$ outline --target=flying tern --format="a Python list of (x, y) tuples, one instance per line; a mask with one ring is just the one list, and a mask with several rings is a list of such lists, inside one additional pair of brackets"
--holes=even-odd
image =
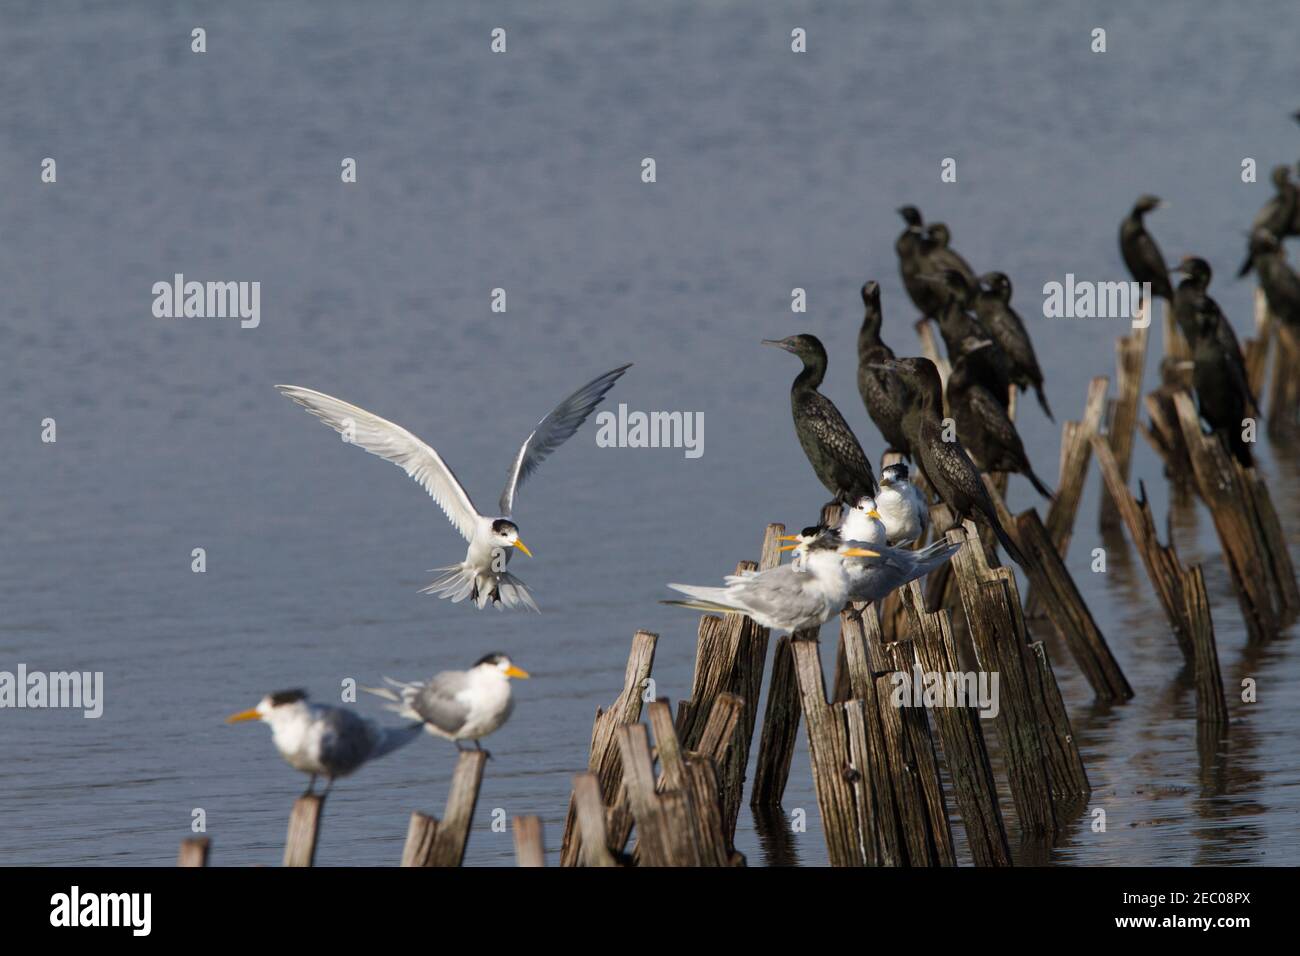
[[(468, 597), (482, 610), (490, 601), (496, 608), (524, 606), (539, 610), (524, 583), (505, 569), (515, 549), (531, 556), (512, 517), (518, 488), (554, 450), (572, 436), (631, 364), (629, 363), (599, 376), (570, 395), (540, 421), (513, 458), (496, 516), (480, 513), (457, 478), (435, 449), (401, 426), (327, 394), (298, 386), (277, 385), (276, 389), (342, 435), (345, 441), (399, 466), (426, 490), (469, 544), (464, 561), (434, 570), (444, 573), (423, 590), (456, 603)], [(492, 417), (491, 411), (476, 413), (475, 426)]]

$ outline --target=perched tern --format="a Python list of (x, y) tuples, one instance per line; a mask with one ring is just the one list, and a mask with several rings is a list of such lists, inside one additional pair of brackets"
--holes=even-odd
[[(830, 530), (823, 527), (811, 527), (792, 538), (798, 542), (796, 550), (811, 546), (820, 538), (829, 536), (841, 542), (842, 554), (848, 555), (843, 563), (848, 582), (848, 602), (869, 603), (880, 600), (896, 589), (924, 576), (951, 559), (961, 547), (961, 543), (949, 543), (945, 538), (919, 550), (901, 549), (877, 544), (869, 549), (859, 549), (860, 542), (843, 542), (842, 531)], [(866, 550), (865, 554), (854, 554), (858, 550)]]
[(806, 628), (816, 628), (840, 611), (849, 599), (849, 580), (845, 569), (846, 557), (874, 557), (875, 551), (843, 543), (838, 535), (825, 529), (808, 529), (818, 531), (807, 540), (781, 548), (798, 552), (794, 563), (755, 573), (727, 576), (725, 587), (706, 587), (671, 583), (669, 587), (688, 596), (689, 600), (670, 600), (663, 603), (706, 612), (745, 614), (762, 626), (789, 633)]
[(345, 708), (308, 702), (303, 690), (286, 690), (267, 695), (253, 708), (234, 714), (227, 718), (227, 724), (256, 719), (266, 723), (272, 728), (273, 742), (283, 759), (295, 769), (311, 775), (305, 795), (312, 794), (317, 775), (324, 775), (328, 783), (322, 797), (328, 793), (335, 779), (349, 775), (366, 762), (382, 756), (414, 740), (419, 735), (421, 724), (415, 723), (400, 727), (383, 727)]
[[(463, 562), (434, 569), (445, 573), (423, 590), (456, 603), (468, 597), (482, 610), (490, 601), (496, 608), (522, 606), (538, 609), (526, 586), (505, 569), (516, 548), (531, 557), (531, 553), (521, 540), (512, 515), (518, 488), (556, 448), (572, 436), (631, 364), (627, 364), (599, 376), (573, 393), (541, 420), (515, 455), (500, 502), (498, 517), (480, 513), (452, 471), (433, 448), (402, 427), (332, 396), (297, 386), (279, 385), (275, 388), (342, 435), (345, 441), (399, 466), (428, 492), (469, 545)], [(476, 419), (476, 424), (491, 416), (490, 410)]]
[(491, 652), (465, 671), (443, 671), (424, 682), (402, 682), (384, 678), (392, 687), (362, 689), (390, 701), (388, 709), (405, 718), (420, 721), (427, 733), (454, 741), (459, 751), (461, 740), (469, 740), (481, 751), (479, 739), (495, 731), (506, 722), (514, 707), (510, 683), (511, 678), (527, 679), (531, 675), (514, 665), (506, 654)]
[[(862, 546), (871, 547), (888, 544), (887, 527), (877, 505), (877, 499), (871, 496), (862, 496), (845, 513), (837, 530), (842, 540), (852, 541)], [(782, 540), (801, 541), (801, 536), (784, 536)]]
[(882, 469), (880, 480), (880, 489), (874, 502), (884, 526), (888, 545), (897, 547), (915, 542), (923, 537), (929, 527), (929, 509), (919, 490), (910, 480), (907, 464), (897, 463)]

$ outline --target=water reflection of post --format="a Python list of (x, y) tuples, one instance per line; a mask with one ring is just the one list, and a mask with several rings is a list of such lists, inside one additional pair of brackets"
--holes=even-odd
[(781, 806), (761, 805), (752, 805), (751, 809), (755, 830), (765, 866), (772, 867), (791, 867), (800, 865), (790, 822)]

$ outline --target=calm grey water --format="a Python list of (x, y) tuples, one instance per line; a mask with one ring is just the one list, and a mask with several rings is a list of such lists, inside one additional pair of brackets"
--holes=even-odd
[[(634, 628), (658, 631), (657, 692), (676, 700), (689, 692), (696, 618), (658, 603), (667, 580), (711, 582), (756, 550), (765, 522), (808, 523), (826, 497), (793, 439), (786, 392), (796, 364), (757, 340), (809, 330), (833, 353), (827, 387), (874, 455), (883, 450), (853, 387), (859, 284), (882, 280), (888, 342), (916, 351), (892, 249), (904, 201), (952, 224), (954, 243), (978, 268), (1008, 271), (1037, 345), (1058, 419), (1079, 416), (1089, 377), (1113, 372), (1117, 322), (1041, 319), (1041, 284), (1065, 277), (1120, 279), (1116, 226), (1136, 195), (1152, 190), (1173, 203), (1149, 220), (1168, 257), (1198, 252), (1221, 274), (1214, 292), (1242, 335), (1250, 330), (1250, 283), (1231, 281), (1251, 216), (1268, 195), (1267, 168), (1300, 156), (1294, 7), (1095, 3), (1045, 17), (1029, 2), (973, 5), (664, 3), (637, 13), (578, 3), (493, 5), (233, 3), (196, 13), (183, 4), (7, 4), (0, 13), (0, 169), (3, 492), (0, 496), (0, 669), (103, 670), (107, 701), (101, 720), (66, 711), (0, 711), (0, 864), (168, 864), (202, 807), (218, 864), (277, 863), (290, 802), (304, 781), (277, 759), (265, 727), (221, 723), (269, 690), (298, 685), (335, 700), (341, 680), (423, 676), (502, 648), (529, 670), (513, 721), (494, 736), (468, 863), (512, 863), (511, 836), (491, 831), (492, 812), (541, 814), (557, 847), (572, 773), (584, 766), (593, 712), (616, 695)], [(1208, 513), (1187, 505), (1173, 515), (1183, 556), (1206, 563), (1232, 721), (1226, 741), (1198, 753), (1194, 696), (1141, 565), (1122, 538), (1099, 541), (1093, 474), (1068, 563), (1137, 693), (1128, 705), (1098, 708), (1065, 649), (1049, 641), (1108, 830), (1095, 834), (1084, 817), (1050, 858), (1062, 864), (1300, 863), (1300, 747), (1293, 729), (1300, 658), (1294, 639), (1248, 648)], [(318, 387), (398, 420), (437, 446), (484, 508), (498, 495), (508, 461), (534, 421), (580, 382), (625, 360), (637, 363), (611, 396), (635, 409), (705, 412), (705, 455), (692, 461), (675, 449), (597, 449), (590, 424), (525, 487), (518, 518), (537, 559), (514, 564), (543, 604), (543, 615), (479, 613), (419, 594), (429, 568), (458, 558), (464, 546), (423, 492), (393, 468), (346, 446), (270, 388), (279, 381)], [(395, 864), (410, 810), (442, 811), (453, 747), (429, 738), (342, 781), (329, 801), (318, 858), (322, 864)], [(151, 285), (178, 272), (195, 279), (261, 281), (261, 323), (153, 318)], [(746, 810), (736, 841), (752, 862), (826, 862), (802, 740), (785, 806), (808, 810), (808, 832), (761, 838)], [(1300, 455), (1261, 443), (1260, 458), (1291, 540), (1300, 532)], [(1059, 432), (1028, 402), (1020, 425), (1039, 472), (1055, 479)], [(1134, 463), (1162, 522), (1169, 503), (1157, 460), (1140, 439)], [(1090, 551), (1109, 544), (1109, 573), (1089, 573)], [(1242, 157), (1258, 159), (1261, 184), (1240, 183)], [(208, 29), (208, 53), (189, 53), (191, 27)], [(494, 26), (508, 28), (508, 54), (488, 52)], [(958, 159), (958, 184), (938, 182), (943, 157)], [(1089, 32), (1107, 28), (1109, 53), (1089, 53)], [(342, 157), (358, 159), (359, 183), (340, 183)], [(508, 289), (508, 313), (489, 312), (490, 289)], [(809, 53), (789, 52), (792, 27), (808, 30)], [(58, 184), (38, 181), (44, 156), (58, 160)], [(1018, 477), (1012, 507), (1041, 504)], [(807, 315), (789, 311), (794, 286), (808, 289)], [(1259, 703), (1239, 702), (1244, 677), (1259, 682)], [(658, 183), (639, 182), (644, 156), (657, 159)], [(39, 441), (45, 417), (57, 419), (57, 444)], [(207, 549), (207, 573), (190, 572), (194, 547)]]

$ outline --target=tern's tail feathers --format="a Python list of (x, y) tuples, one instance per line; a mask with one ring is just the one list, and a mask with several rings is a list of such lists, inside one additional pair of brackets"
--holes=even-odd
[(508, 572), (484, 572), (464, 562), (459, 564), (433, 569), (444, 573), (421, 591), (457, 603), (469, 597), (480, 610), (491, 604), (499, 610), (505, 608), (527, 607), (535, 611), (540, 610), (523, 582)]
[(917, 568), (920, 572), (918, 577), (928, 573), (941, 566), (952, 558), (963, 546), (964, 542), (951, 543), (945, 539), (941, 539), (916, 552)]
[(423, 686), (418, 683), (401, 682), (385, 676), (384, 680), (390, 687), (376, 687), (360, 686), (361, 690), (390, 702), (384, 705), (385, 709), (409, 720), (422, 722), (421, 716), (411, 708), (410, 702)]
[(698, 586), (670, 583), (668, 587), (687, 595), (691, 601), (671, 600), (661, 602), (669, 605), (684, 607), (708, 613), (745, 613), (745, 609), (737, 607), (727, 600), (727, 590), (723, 588)]

